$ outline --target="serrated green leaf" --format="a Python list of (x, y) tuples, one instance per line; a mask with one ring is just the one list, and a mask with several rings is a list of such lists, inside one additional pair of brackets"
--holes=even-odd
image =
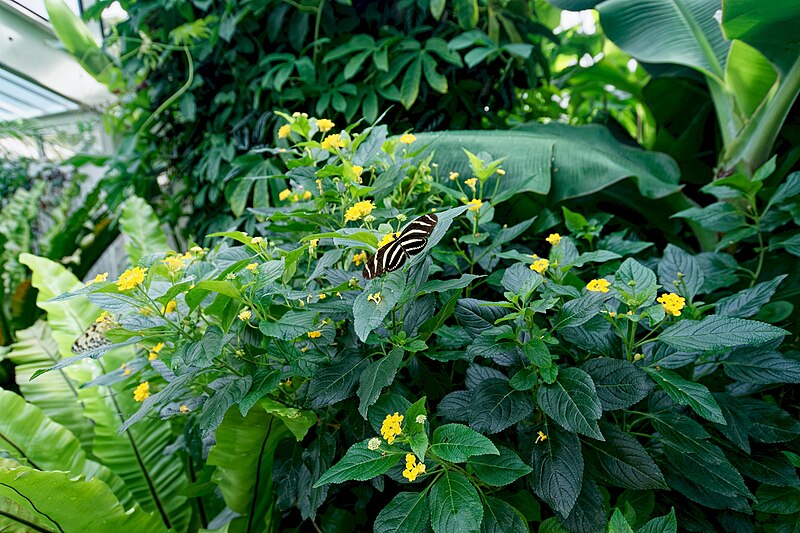
[(553, 509), (564, 516), (568, 515), (575, 505), (582, 485), (584, 466), (580, 440), (576, 434), (563, 429), (548, 419), (545, 419), (542, 431), (547, 436), (546, 440), (538, 442), (533, 445), (531, 462), (533, 469), (531, 480), (532, 487), (536, 494), (541, 498)]
[(498, 447), (499, 455), (490, 455), (490, 454), (474, 456), (467, 461), (467, 466), (480, 480), (489, 485), (499, 487), (510, 484), (533, 471), (533, 469), (523, 462), (513, 450), (503, 447)]
[(658, 265), (658, 275), (659, 281), (665, 291), (676, 293), (686, 298), (687, 302), (692, 302), (697, 294), (701, 291), (704, 283), (704, 275), (700, 266), (694, 257), (678, 247), (669, 244), (666, 248), (663, 256)]
[(604, 439), (596, 421), (602, 416), (602, 406), (596, 392), (594, 384), (590, 376), (579, 368), (572, 367), (561, 370), (555, 383), (543, 385), (538, 392), (537, 401), (541, 409), (551, 418), (565, 428), (591, 437), (600, 440)]
[(400, 461), (403, 455), (398, 453), (384, 454), (377, 450), (369, 450), (367, 439), (350, 447), (343, 458), (321, 476), (319, 480), (314, 484), (314, 489), (330, 483), (340, 483), (351, 480), (364, 481), (385, 473)]
[(225, 415), (229, 408), (241, 401), (248, 391), (252, 382), (252, 376), (224, 376), (209, 385), (215, 392), (203, 405), (203, 409), (200, 417), (199, 424), (204, 436), (208, 435), (215, 431), (222, 422)]
[(610, 295), (600, 292), (588, 292), (579, 298), (568, 301), (564, 305), (559, 311), (555, 319), (556, 328), (560, 328), (580, 326), (599, 314), (604, 301), (608, 299)]
[(488, 434), (497, 433), (528, 417), (533, 412), (534, 406), (531, 394), (513, 389), (506, 379), (491, 378), (481, 381), (473, 391), (469, 411), (469, 423), (472, 428), (480, 432)]
[(466, 462), (471, 456), (491, 454), (499, 455), (499, 451), (489, 439), (463, 424), (446, 424), (435, 429), (429, 450), (437, 456), (447, 461), (457, 463)]
[(619, 508), (615, 508), (608, 525), (608, 533), (634, 533), (632, 528), (625, 518), (623, 514)]
[(377, 516), (373, 529), (382, 533), (420, 533), (425, 531), (429, 522), (429, 513), (427, 501), (427, 491), (413, 493), (409, 492), (401, 492), (396, 495)]
[(199, 341), (191, 342), (184, 348), (183, 355), (183, 359), (186, 365), (200, 368), (204, 368), (210, 366), (215, 358), (222, 354), (223, 342), (223, 332), (217, 325), (211, 325), (206, 330), (203, 336)]
[(334, 404), (349, 397), (366, 365), (369, 360), (356, 353), (343, 353), (334, 361), (317, 372), (309, 383), (308, 396), (310, 400), (310, 407), (318, 408)]
[(641, 370), (629, 362), (617, 359), (605, 358), (590, 359), (580, 367), (589, 374), (594, 384), (599, 399), (604, 410), (615, 410), (630, 407), (644, 398), (652, 391), (654, 385)]
[(368, 408), (377, 401), (381, 391), (384, 387), (390, 386), (394, 379), (397, 371), (403, 359), (404, 352), (402, 348), (393, 348), (388, 355), (375, 362), (370, 363), (362, 373), (359, 381), (360, 383), (357, 392), (360, 401), (358, 409), (363, 418), (367, 419)]
[(759, 283), (752, 287), (741, 291), (733, 295), (719, 300), (716, 304), (716, 313), (720, 315), (739, 318), (747, 318), (757, 314), (762, 307), (767, 304), (776, 291), (779, 284), (785, 279), (786, 275), (781, 275), (767, 282)]
[(624, 432), (614, 425), (606, 423), (601, 423), (601, 429), (606, 439), (605, 442), (584, 441), (588, 451), (592, 449), (593, 467), (591, 471), (612, 485), (627, 488), (640, 490), (657, 489), (668, 489), (667, 485), (660, 470), (641, 444), (633, 437)]
[(788, 335), (787, 331), (769, 324), (750, 320), (713, 315), (699, 321), (691, 320), (682, 320), (664, 330), (657, 339), (674, 348), (695, 351), (708, 351), (716, 349), (746, 345), (761, 344)]
[(785, 515), (800, 512), (800, 489), (796, 487), (778, 487), (762, 484), (758, 489), (756, 493), (757, 503), (753, 505), (753, 510), (769, 513), (781, 514)]
[(481, 523), (480, 533), (529, 533), (529, 528), (524, 518), (519, 511), (506, 502), (497, 498), (487, 496), (485, 499), (483, 519)]
[(726, 374), (733, 379), (742, 382), (763, 385), (786, 383), (800, 384), (800, 360), (787, 357), (777, 351), (764, 347), (743, 347), (734, 350), (727, 359), (722, 360), (723, 367)]
[(670, 513), (666, 515), (652, 519), (643, 525), (641, 528), (637, 529), (636, 533), (677, 533), (678, 530), (677, 525), (677, 521), (674, 508), (671, 508)]
[(632, 258), (627, 258), (616, 272), (613, 288), (618, 294), (618, 299), (628, 307), (635, 308), (646, 306), (651, 304), (655, 301), (657, 288), (656, 274), (651, 270), (645, 267)]
[(721, 424), (726, 424), (725, 419), (719, 407), (707, 387), (701, 384), (689, 381), (672, 371), (664, 369), (660, 370), (647, 368), (647, 372), (676, 403), (689, 406), (699, 415), (708, 420)]
[(260, 331), (266, 336), (288, 341), (307, 335), (308, 332), (314, 329), (314, 323), (316, 319), (316, 313), (308, 311), (292, 311), (287, 312), (275, 322), (264, 320), (260, 322), (259, 327)]
[(478, 531), (483, 517), (483, 506), (476, 490), (464, 476), (446, 469), (431, 489), (429, 500), (431, 525), (435, 533), (441, 533)]

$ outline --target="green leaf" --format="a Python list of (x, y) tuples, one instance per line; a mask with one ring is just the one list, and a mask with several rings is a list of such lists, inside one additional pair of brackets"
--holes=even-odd
[(526, 521), (519, 511), (506, 502), (494, 497), (487, 496), (484, 501), (483, 514), (483, 518), (480, 529), (481, 533), (529, 533), (529, 529)]
[(489, 378), (480, 382), (473, 392), (469, 410), (469, 425), (477, 431), (488, 434), (497, 433), (530, 416), (534, 409), (533, 399), (530, 393), (519, 391), (511, 388), (507, 380), (496, 378)]
[(625, 518), (623, 514), (619, 508), (615, 508), (608, 525), (608, 533), (634, 533), (632, 528)]
[(318, 371), (311, 380), (308, 389), (308, 396), (310, 400), (310, 407), (318, 408), (334, 404), (349, 397), (359, 378), (368, 363), (368, 358), (362, 358), (358, 353), (342, 353), (332, 363)]
[(243, 376), (243, 377), (228, 375), (217, 379), (208, 386), (216, 392), (204, 403), (202, 412), (200, 417), (199, 424), (204, 436), (208, 435), (215, 431), (222, 422), (225, 415), (229, 408), (241, 401), (247, 393), (252, 383), (252, 376)]
[(223, 343), (223, 334), (222, 329), (215, 325), (211, 325), (206, 330), (201, 340), (192, 342), (185, 347), (183, 353), (183, 359), (186, 365), (205, 368), (211, 365), (214, 359), (222, 355)]
[(751, 422), (749, 433), (751, 437), (760, 442), (769, 443), (788, 442), (800, 435), (800, 423), (784, 410), (764, 401), (751, 398), (740, 398), (740, 402), (744, 407)]
[(314, 323), (316, 319), (316, 313), (308, 311), (296, 311), (290, 310), (275, 322), (270, 322), (265, 320), (260, 322), (259, 328), (262, 333), (267, 336), (289, 341), (305, 335), (314, 329)]
[(419, 88), (421, 80), (422, 70), (422, 60), (420, 55), (409, 64), (402, 81), (400, 89), (400, 101), (405, 108), (409, 109), (416, 100), (419, 93)]
[(234, 524), (263, 523), (270, 509), (273, 496), (272, 475), (272, 467), (274, 454), (280, 441), (288, 434), (286, 427), (278, 420), (262, 410), (257, 409), (250, 412), (246, 417), (242, 417), (236, 409), (230, 409), (215, 432), (216, 444), (209, 450), (207, 464), (215, 467), (212, 480), (220, 490), (226, 506), (241, 516), (234, 519)]
[(796, 487), (778, 487), (762, 484), (758, 489), (756, 493), (757, 502), (753, 507), (754, 510), (767, 513), (784, 514), (792, 514), (800, 511), (800, 489)]
[(716, 304), (716, 313), (720, 315), (738, 318), (747, 318), (758, 313), (763, 306), (768, 303), (776, 291), (778, 286), (786, 277), (786, 275), (781, 275), (767, 282), (759, 283), (752, 287), (743, 290), (733, 295), (720, 299)]
[(463, 30), (472, 30), (477, 26), (479, 18), (479, 9), (477, 0), (454, 0), (453, 9), (455, 12), (458, 24)]
[(730, 50), (725, 70), (725, 80), (733, 95), (737, 105), (743, 117), (751, 117), (765, 100), (776, 81), (778, 76), (775, 68), (763, 54), (756, 49), (741, 41), (735, 39), (731, 44)]
[(263, 368), (256, 371), (253, 377), (253, 383), (250, 390), (238, 405), (239, 410), (243, 417), (247, 416), (251, 408), (264, 396), (278, 387), (281, 377), (281, 371), (269, 368)]
[(627, 258), (616, 272), (613, 288), (621, 297), (620, 301), (629, 307), (633, 308), (637, 308), (650, 305), (655, 301), (657, 288), (656, 276), (653, 271), (645, 267), (632, 258)]
[(364, 481), (385, 473), (400, 461), (403, 454), (397, 453), (388, 453), (384, 455), (379, 450), (368, 450), (368, 439), (350, 447), (343, 458), (327, 471), (322, 476), (314, 485), (315, 488), (331, 483), (340, 483), (351, 480)]
[(473, 153), (486, 152), (497, 158), (503, 158), (503, 168), (507, 171), (497, 186), (497, 176), (490, 177), (484, 185), (484, 191), (498, 191), (495, 202), (523, 192), (550, 195), (555, 202), (586, 195), (602, 190), (623, 179), (632, 178), (636, 183), (640, 193), (649, 198), (659, 198), (677, 191), (679, 175), (677, 164), (668, 156), (626, 146), (612, 136), (606, 128), (597, 125), (575, 126), (554, 123), (548, 124), (528, 123), (507, 131), (466, 131), (417, 134), (419, 141), (428, 145), (428, 150), (435, 153), (432, 161), (464, 176), (471, 175), (469, 163), (461, 150), (466, 145)]
[(160, 228), (160, 223), (152, 208), (141, 198), (134, 196), (127, 199), (123, 205), (120, 221), (120, 230), (126, 237), (125, 249), (134, 265), (143, 257), (150, 254), (169, 250), (164, 231)]
[(653, 384), (641, 370), (627, 361), (602, 357), (589, 360), (580, 367), (588, 373), (594, 383), (597, 395), (604, 410), (614, 410), (628, 408), (646, 397), (653, 388)]
[(442, 94), (448, 93), (448, 85), (447, 78), (437, 71), (437, 62), (429, 53), (423, 53), (422, 58), (423, 72), (428, 83), (434, 90)]
[(377, 516), (373, 529), (382, 533), (421, 533), (426, 530), (429, 520), (429, 513), (427, 501), (427, 491), (414, 493), (410, 492), (401, 492), (396, 495)]
[(312, 410), (302, 410), (294, 407), (290, 407), (278, 401), (268, 397), (263, 397), (259, 402), (260, 406), (269, 414), (274, 416), (282, 422), (292, 434), (298, 442), (303, 440), (310, 428), (314, 426), (317, 422), (317, 416)]
[(717, 202), (704, 207), (694, 207), (678, 212), (671, 216), (674, 218), (683, 218), (694, 221), (703, 227), (712, 231), (727, 232), (741, 227), (745, 225), (745, 220), (743, 216), (732, 204), (724, 202)]
[(674, 469), (703, 489), (729, 497), (753, 497), (744, 482), (740, 474), (727, 459), (720, 448), (706, 441), (698, 443), (699, 451), (688, 451), (682, 447), (678, 447), (669, 440), (664, 440), (664, 452)]
[(430, 293), (441, 292), (467, 287), (471, 282), (484, 276), (479, 275), (464, 274), (459, 278), (444, 280), (430, 280), (424, 283), (419, 289), (416, 296), (419, 296)]
[[(26, 510), (32, 507), (37, 511), (37, 516), (47, 517), (47, 527), (41, 531), (128, 531), (166, 532), (166, 529), (157, 516), (144, 512), (138, 507), (129, 509), (120, 503), (106, 484), (96, 478), (89, 481), (70, 473), (57, 471), (44, 472), (3, 459), (0, 463), (0, 497), (11, 499)], [(91, 502), (91, 505), (76, 505), (76, 502)]]
[(707, 2), (703, 0), (643, 0), (631, 5), (624, 0), (608, 0), (598, 7), (602, 26), (610, 39), (617, 45), (639, 61), (654, 63), (669, 63), (687, 66), (722, 80), (730, 43), (724, 38), (719, 24), (713, 16), (720, 7), (719, 2)]
[(576, 434), (562, 429), (545, 417), (543, 431), (548, 438), (533, 445), (531, 463), (533, 467), (531, 482), (534, 492), (548, 504), (552, 509), (564, 516), (568, 515), (575, 505), (582, 485), (584, 466), (580, 440)]
[(592, 472), (612, 485), (637, 490), (660, 489), (668, 489), (667, 485), (660, 470), (641, 444), (633, 437), (624, 432), (613, 424), (602, 423), (601, 427), (606, 442), (584, 441), (591, 451), (590, 455), (594, 460), (592, 464)]
[(464, 532), (475, 532), (479, 529), (483, 516), (483, 508), (477, 491), (463, 475), (446, 469), (430, 490), (429, 502), (432, 527), (435, 533)]
[(456, 305), (454, 313), (460, 324), (472, 338), (479, 336), (482, 332), (494, 327), (496, 321), (507, 313), (504, 309), (494, 305), (490, 302), (469, 298), (459, 299)]
[(580, 326), (599, 314), (603, 303), (610, 296), (601, 292), (587, 292), (579, 298), (567, 301), (559, 311), (555, 319), (555, 328), (560, 328)]
[[(362, 342), (366, 340), (370, 332), (379, 327), (402, 295), (405, 288), (405, 281), (402, 271), (391, 272), (385, 277), (372, 280), (363, 291), (356, 298), (353, 306), (354, 328), (357, 335)], [(373, 294), (379, 292), (382, 296), (378, 304), (368, 298)]]
[(367, 412), (369, 407), (376, 402), (382, 389), (392, 384), (398, 369), (403, 360), (404, 349), (395, 347), (388, 355), (375, 362), (370, 363), (361, 375), (357, 392), (358, 396), (360, 400), (358, 409), (363, 418), (367, 420)]
[(761, 344), (788, 335), (787, 331), (769, 324), (756, 321), (715, 315), (711, 315), (699, 321), (691, 320), (682, 320), (664, 330), (657, 338), (671, 347), (681, 350), (694, 351), (707, 351), (744, 345)]
[(726, 423), (719, 406), (714, 399), (708, 389), (702, 384), (686, 380), (676, 373), (670, 370), (662, 369), (661, 370), (646, 368), (647, 372), (668, 395), (679, 405), (688, 405), (699, 415), (708, 420), (721, 424)]
[(437, 456), (447, 461), (457, 463), (466, 462), (471, 456), (491, 454), (499, 455), (499, 451), (489, 439), (463, 424), (446, 424), (439, 427), (433, 432), (432, 443), (429, 450)]
[(523, 462), (513, 450), (503, 447), (498, 447), (499, 455), (493, 455), (489, 454), (474, 456), (467, 461), (467, 467), (473, 473), (482, 481), (490, 486), (500, 487), (511, 484), (520, 478), (532, 472), (534, 470)]
[(675, 293), (686, 298), (687, 302), (692, 302), (697, 294), (701, 292), (704, 282), (704, 275), (697, 260), (691, 255), (676, 246), (669, 244), (666, 248), (663, 256), (658, 265), (658, 279), (665, 291)]
[(764, 347), (744, 347), (733, 350), (729, 357), (722, 362), (725, 373), (734, 380), (761, 385), (767, 385), (785, 383), (800, 383), (800, 360), (787, 357), (777, 351)]
[(743, 41), (760, 50), (766, 55), (777, 65), (786, 69), (797, 56), (797, 51), (791, 44), (795, 34), (791, 32), (800, 19), (800, 7), (792, 0), (782, 0), (765, 5), (755, 0), (724, 0), (722, 10), (722, 26), (726, 36), (730, 39), (737, 39)]
[(564, 525), (571, 531), (592, 531), (596, 524), (602, 524), (606, 519), (606, 515), (603, 496), (601, 495), (596, 483), (585, 476), (582, 484), (580, 493), (576, 504), (570, 513), (564, 520)]
[(674, 508), (671, 508), (670, 513), (664, 516), (652, 519), (643, 525), (641, 528), (637, 529), (636, 533), (678, 533), (677, 521)]
[(555, 383), (543, 385), (539, 390), (537, 400), (540, 407), (547, 415), (566, 429), (586, 435), (599, 440), (603, 440), (603, 436), (599, 429), (597, 422), (602, 413), (602, 407), (593, 382), (590, 376), (579, 368), (572, 367), (561, 370)]

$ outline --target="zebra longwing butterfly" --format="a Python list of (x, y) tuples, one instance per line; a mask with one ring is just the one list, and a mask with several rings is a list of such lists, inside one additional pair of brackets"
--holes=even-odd
[(417, 218), (408, 224), (396, 239), (380, 248), (365, 264), (363, 271), (363, 277), (368, 280), (386, 273), (394, 271), (402, 267), (410, 256), (420, 253), (426, 246), (430, 235), (438, 222), (438, 217), (434, 214), (427, 214)]

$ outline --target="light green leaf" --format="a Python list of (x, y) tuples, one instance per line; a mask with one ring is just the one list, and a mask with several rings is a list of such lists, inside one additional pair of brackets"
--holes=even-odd
[(759, 344), (774, 340), (789, 334), (787, 331), (772, 325), (756, 321), (713, 315), (699, 321), (691, 320), (682, 320), (664, 330), (657, 339), (672, 347), (680, 350), (695, 351), (708, 351), (716, 349), (747, 345)]
[(392, 467), (398, 463), (403, 455), (398, 453), (388, 453), (384, 455), (379, 450), (369, 450), (367, 439), (350, 447), (343, 458), (324, 473), (314, 486), (316, 488), (329, 483), (340, 483), (351, 480), (364, 481), (385, 473)]
[(636, 533), (677, 533), (677, 521), (674, 508), (671, 508), (670, 513), (664, 516), (652, 519), (643, 525), (641, 528), (637, 529)]
[(146, 201), (138, 197), (134, 196), (127, 199), (123, 205), (120, 221), (121, 232), (126, 236), (125, 249), (129, 256), (131, 263), (135, 265), (144, 256), (169, 250), (165, 234), (161, 227), (158, 219), (153, 210)]
[(620, 301), (631, 308), (643, 307), (652, 304), (655, 300), (658, 286), (655, 273), (642, 265), (634, 259), (628, 258), (622, 264), (616, 273), (613, 285), (614, 290), (620, 295)]
[(435, 533), (465, 532), (478, 532), (483, 516), (483, 509), (477, 491), (463, 475), (446, 470), (431, 489), (429, 500), (432, 527)]
[(496, 455), (500, 453), (490, 440), (467, 426), (460, 424), (446, 424), (434, 430), (430, 451), (444, 460), (456, 463), (466, 462), (471, 456), (491, 454)]

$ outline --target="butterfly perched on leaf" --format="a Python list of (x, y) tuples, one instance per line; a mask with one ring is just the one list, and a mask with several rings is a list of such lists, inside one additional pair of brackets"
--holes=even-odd
[(71, 349), (77, 355), (97, 349), (112, 343), (105, 335), (114, 325), (113, 320), (105, 311), (96, 321), (92, 323), (84, 333), (77, 339), (73, 343)]
[(438, 222), (438, 216), (431, 213), (419, 217), (408, 224), (396, 239), (378, 249), (374, 255), (366, 261), (363, 271), (363, 278), (372, 279), (385, 273), (394, 271), (402, 267), (409, 258), (423, 251), (433, 230)]

